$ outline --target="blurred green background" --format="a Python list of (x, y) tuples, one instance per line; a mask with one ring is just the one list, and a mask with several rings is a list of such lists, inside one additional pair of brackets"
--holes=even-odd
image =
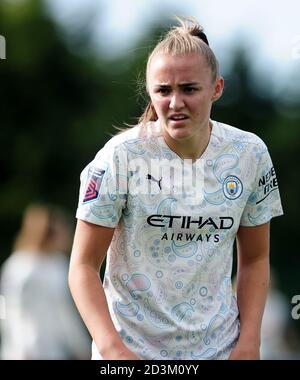
[[(68, 32), (57, 21), (44, 2), (38, 0), (0, 1), (0, 34), (6, 38), (6, 60), (0, 60), (0, 116), (1, 156), (0, 265), (11, 252), (14, 238), (20, 226), (24, 208), (33, 201), (51, 202), (61, 206), (75, 217), (79, 187), (79, 173), (115, 131), (114, 126), (120, 127), (127, 123), (134, 124), (144, 108), (146, 98), (138, 94), (144, 74), (146, 59), (158, 36), (170, 23), (170, 19), (161, 17), (155, 22), (134, 42), (135, 46), (122, 53), (109, 56), (93, 45), (94, 36), (88, 22)], [(271, 63), (266, 67), (264, 75), (255, 73), (249, 55), (255, 55), (255, 49), (249, 49), (246, 41), (240, 39), (235, 45), (225, 69), (221, 70), (226, 82), (223, 98), (215, 104), (212, 117), (218, 120), (258, 134), (268, 145), (278, 177), (285, 216), (272, 220), (271, 249), (271, 262), (277, 273), (280, 286), (289, 300), (296, 294), (300, 294), (300, 260), (298, 234), (299, 197), (298, 156), (300, 148), (300, 70), (293, 69), (279, 91), (270, 91), (276, 79), (268, 74), (273, 71)], [(300, 321), (291, 321), (298, 329)]]

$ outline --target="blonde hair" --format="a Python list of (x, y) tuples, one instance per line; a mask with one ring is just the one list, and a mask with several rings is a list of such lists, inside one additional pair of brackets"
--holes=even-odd
[[(146, 72), (146, 89), (148, 89), (148, 85), (147, 83), (152, 59), (158, 55), (169, 55), (173, 56), (180, 55), (185, 55), (197, 53), (202, 55), (211, 69), (212, 75), (212, 82), (215, 81), (219, 74), (219, 65), (216, 56), (210, 47), (202, 26), (193, 18), (182, 18), (176, 17), (180, 25), (172, 27), (161, 39), (150, 54), (148, 58)], [(144, 112), (139, 119), (139, 123), (143, 123), (157, 120), (157, 115), (150, 100)]]

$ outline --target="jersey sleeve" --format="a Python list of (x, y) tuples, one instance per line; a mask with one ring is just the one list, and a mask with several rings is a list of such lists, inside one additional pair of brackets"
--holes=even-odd
[(116, 147), (106, 144), (98, 153), (95, 158), (82, 172), (80, 178), (81, 182), (78, 206), (76, 214), (77, 219), (83, 220), (95, 224), (113, 228), (117, 226), (122, 215), (122, 212), (126, 205), (127, 195), (127, 158), (125, 152), (120, 147)]
[(277, 179), (274, 167), (269, 153), (265, 145), (257, 155), (259, 158), (255, 179), (253, 183), (250, 195), (248, 199), (240, 221), (240, 226), (257, 226), (268, 222), (274, 217), (282, 215), (283, 213)]

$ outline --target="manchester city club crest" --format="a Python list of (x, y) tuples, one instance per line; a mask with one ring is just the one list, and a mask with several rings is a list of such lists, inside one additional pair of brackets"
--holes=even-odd
[(243, 188), (242, 182), (240, 181), (238, 177), (234, 176), (228, 176), (224, 179), (223, 186), (223, 190), (225, 197), (231, 200), (236, 199), (242, 194)]

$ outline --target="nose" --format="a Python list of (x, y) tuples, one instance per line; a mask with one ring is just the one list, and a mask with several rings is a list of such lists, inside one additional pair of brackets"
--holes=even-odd
[(185, 105), (182, 97), (180, 93), (176, 93), (174, 92), (171, 97), (170, 101), (169, 108), (175, 110), (173, 111), (177, 111), (185, 107), (183, 106)]

